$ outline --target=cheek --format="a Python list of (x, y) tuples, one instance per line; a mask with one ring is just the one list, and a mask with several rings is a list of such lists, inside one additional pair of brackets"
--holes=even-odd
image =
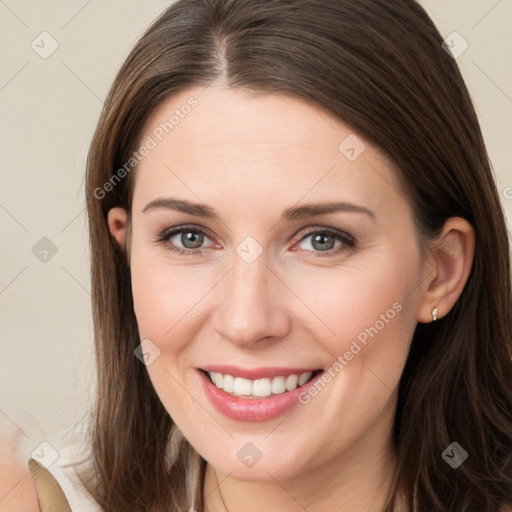
[[(416, 296), (414, 292), (418, 287), (419, 271), (419, 258), (414, 247), (400, 251), (382, 250), (366, 257), (354, 258), (353, 263), (347, 259), (347, 264), (336, 269), (314, 269), (297, 279), (293, 290), (317, 316), (316, 320), (308, 313), (316, 325), (316, 339), (328, 345), (329, 353), (337, 356), (351, 350), (354, 340), (363, 347), (368, 346), (378, 339), (383, 341), (389, 338), (389, 342), (401, 333), (409, 333), (416, 323)], [(357, 352), (357, 346), (352, 350)]]
[[(315, 424), (332, 442), (331, 446), (322, 445), (317, 447), (318, 457), (330, 458), (332, 449), (341, 450), (355, 440), (357, 436), (383, 414), (392, 415), (390, 401), (399, 382), (407, 356), (409, 346), (417, 321), (418, 296), (414, 292), (419, 276), (419, 260), (413, 248), (407, 254), (389, 253), (372, 261), (338, 274), (337, 283), (327, 274), (316, 281), (316, 286), (324, 291), (322, 301), (318, 300), (314, 307), (322, 320), (322, 327), (316, 327), (316, 340), (332, 357), (325, 386), (321, 385), (308, 396), (302, 396), (303, 404), (319, 415)], [(319, 332), (330, 333), (321, 337)]]
[(174, 263), (170, 265), (163, 256), (156, 251), (151, 251), (140, 248), (132, 251), (131, 270), (132, 290), (135, 313), (141, 337), (148, 337), (157, 340), (173, 340), (173, 333), (183, 329), (183, 325), (190, 325), (191, 320), (198, 311), (197, 307), (202, 297), (212, 285), (204, 281), (205, 272), (198, 273), (199, 266), (187, 266)]
[[(371, 424), (388, 402), (401, 377), (409, 346), (417, 321), (418, 295), (414, 293), (419, 277), (419, 256), (411, 245), (410, 250), (382, 252), (339, 273), (336, 279), (326, 273), (315, 281), (315, 289), (324, 291), (312, 309), (318, 312), (323, 324), (312, 333), (315, 338), (332, 357), (332, 363), (329, 368), (332, 379), (327, 385), (330, 391), (311, 398), (319, 409), (324, 410), (325, 422), (323, 426), (334, 438), (339, 435), (336, 430), (342, 409), (347, 436), (356, 435), (358, 426)], [(304, 397), (305, 403), (311, 397)], [(331, 404), (340, 404), (333, 408)]]

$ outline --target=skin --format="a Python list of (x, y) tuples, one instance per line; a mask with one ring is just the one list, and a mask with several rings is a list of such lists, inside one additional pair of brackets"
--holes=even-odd
[(28, 512), (38, 512), (40, 511), (36, 489), (24, 455), (21, 449), (21, 431), (16, 427), (2, 415), (0, 419), (0, 512), (9, 512), (15, 510), (22, 510)]
[[(437, 243), (423, 258), (418, 245), (410, 205), (399, 188), (393, 164), (361, 135), (356, 135), (367, 147), (355, 161), (349, 161), (337, 146), (354, 131), (328, 113), (302, 101), (282, 95), (254, 95), (218, 84), (205, 88), (192, 88), (166, 101), (153, 111), (142, 132), (143, 140), (193, 95), (199, 105), (140, 162), (136, 172), (130, 229), (127, 234), (127, 213), (121, 208), (113, 208), (108, 215), (109, 230), (120, 246), (129, 252), (134, 304), (141, 340), (149, 338), (161, 353), (147, 369), (158, 396), (184, 435), (208, 463), (204, 486), (205, 510), (212, 512), (244, 510), (248, 512), (349, 510), (354, 512), (383, 509), (397, 459), (389, 446), (399, 382), (416, 322), (432, 322), (432, 308), (438, 307), (438, 319), (447, 314), (461, 294), (472, 266), (475, 239), (472, 226), (462, 218), (449, 218)], [(236, 421), (216, 411), (204, 394), (194, 369), (209, 364), (229, 363), (248, 368), (267, 366), (329, 368), (365, 328), (372, 326), (397, 302), (402, 308), (307, 405), (298, 405), (281, 417), (260, 423)], [(340, 212), (279, 223), (281, 212), (289, 206), (342, 200), (369, 208), (376, 218), (361, 213)], [(170, 243), (155, 242), (163, 230), (185, 225), (205, 231), (202, 254), (182, 255), (169, 251)], [(170, 196), (210, 205), (221, 215), (218, 221), (162, 208), (141, 212), (153, 199)], [(335, 228), (356, 238), (356, 247), (334, 252), (344, 243), (328, 236), (325, 249), (304, 232)], [(252, 236), (264, 252), (250, 264), (236, 253), (236, 248), (247, 236)], [(248, 469), (236, 454), (249, 441), (262, 453), (261, 459)], [(177, 234), (171, 240), (180, 248), (195, 246)]]

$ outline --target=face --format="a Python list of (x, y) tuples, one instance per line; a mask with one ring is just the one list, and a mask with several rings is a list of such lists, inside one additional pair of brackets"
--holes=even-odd
[[(425, 270), (415, 235), (411, 210), (399, 187), (394, 167), (373, 145), (327, 113), (307, 103), (281, 95), (256, 95), (217, 87), (189, 89), (163, 103), (149, 118), (140, 141), (151, 147), (137, 167), (132, 208), (130, 250), (134, 307), (141, 337), (151, 355), (147, 370), (158, 396), (181, 431), (199, 453), (220, 472), (245, 480), (283, 479), (308, 473), (324, 465), (340, 465), (366, 450), (379, 450), (389, 439), (396, 403), (396, 390), (416, 323)], [(329, 205), (337, 206), (317, 211), (305, 205)], [(178, 111), (172, 130), (165, 124)], [(182, 212), (187, 201), (199, 205)]]

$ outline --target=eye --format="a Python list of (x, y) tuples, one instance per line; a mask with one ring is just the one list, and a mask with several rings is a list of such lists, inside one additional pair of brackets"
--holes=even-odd
[[(201, 246), (205, 239), (209, 239), (205, 232), (199, 229), (188, 227), (182, 227), (164, 231), (157, 240), (157, 243), (163, 243), (170, 251), (179, 253), (180, 254), (193, 254), (202, 253), (203, 249)], [(183, 244), (183, 247), (178, 247), (177, 243)]]
[[(331, 256), (355, 247), (356, 243), (354, 238), (350, 235), (332, 228), (323, 228), (305, 233), (301, 233), (302, 237), (299, 243), (310, 238), (312, 238), (308, 245), (312, 248), (310, 249), (306, 249), (307, 252), (312, 252), (311, 256), (318, 257)], [(341, 243), (335, 248), (336, 241)]]
[[(353, 237), (341, 231), (331, 228), (323, 228), (303, 233), (298, 244), (311, 237), (308, 249), (300, 249), (300, 251), (310, 253), (315, 257), (331, 256), (353, 248), (355, 247), (356, 243)], [(178, 254), (195, 255), (205, 252), (206, 247), (201, 247), (206, 240), (211, 239), (203, 230), (185, 226), (166, 230), (159, 235), (156, 242), (165, 245), (167, 249)], [(335, 247), (337, 241), (339, 245)]]

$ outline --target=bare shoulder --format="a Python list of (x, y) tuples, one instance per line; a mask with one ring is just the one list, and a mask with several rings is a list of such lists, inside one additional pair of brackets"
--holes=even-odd
[(0, 432), (0, 512), (11, 512), (14, 510), (22, 510), (28, 512), (40, 512), (40, 508), (35, 485), (28, 467), (28, 461), (20, 460), (17, 450), (18, 444), (18, 439), (16, 433), (12, 432)]

